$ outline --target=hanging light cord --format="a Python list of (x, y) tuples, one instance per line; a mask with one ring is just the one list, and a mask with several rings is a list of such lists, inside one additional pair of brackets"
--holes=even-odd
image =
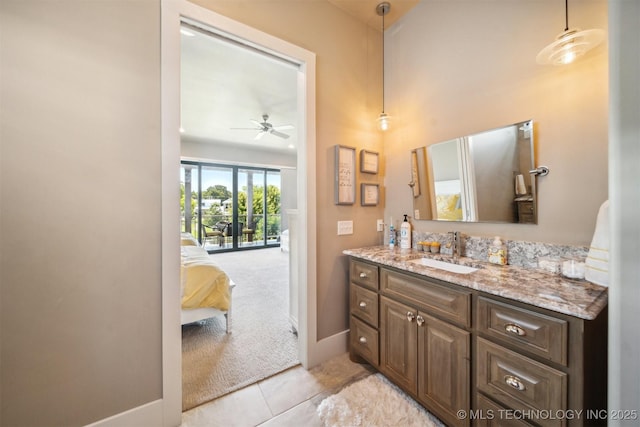
[(565, 31), (567, 31), (569, 30), (568, 19), (568, 0), (565, 0)]
[(382, 113), (384, 113), (385, 107), (385, 89), (384, 91), (385, 83), (385, 68), (384, 64), (385, 56), (385, 43), (384, 24), (385, 14), (386, 14), (383, 10), (382, 17), (382, 78), (383, 82), (382, 86), (383, 90), (382, 97)]

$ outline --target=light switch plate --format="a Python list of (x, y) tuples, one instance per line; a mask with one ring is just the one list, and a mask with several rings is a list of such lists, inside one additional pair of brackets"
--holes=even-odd
[(384, 224), (383, 219), (378, 219), (376, 225), (376, 230), (379, 232), (384, 231)]
[(337, 226), (337, 234), (340, 235), (346, 235), (353, 234), (353, 221), (338, 221)]

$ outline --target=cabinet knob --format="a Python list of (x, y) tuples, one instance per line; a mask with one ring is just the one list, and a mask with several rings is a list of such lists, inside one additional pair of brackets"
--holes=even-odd
[(505, 331), (512, 334), (520, 336), (522, 336), (526, 335), (526, 331), (523, 328), (516, 324), (515, 324), (510, 323), (505, 325)]
[(368, 275), (364, 272), (361, 272), (359, 275), (360, 278), (366, 278), (367, 276)]
[(418, 315), (416, 319), (418, 327), (419, 326), (421, 326), (425, 323), (425, 319), (420, 315)]
[(360, 337), (359, 338), (359, 342), (362, 344), (366, 344), (367, 342), (367, 341), (366, 337), (362, 336)]
[(519, 378), (514, 376), (508, 375), (504, 377), (504, 379), (505, 383), (510, 386), (519, 391), (523, 391), (525, 390), (525, 386)]
[(416, 317), (414, 313), (412, 312), (407, 312), (406, 316), (407, 320), (407, 321), (412, 322), (415, 318)]
[(359, 307), (363, 309), (365, 309), (367, 307), (367, 303), (363, 301), (359, 302)]

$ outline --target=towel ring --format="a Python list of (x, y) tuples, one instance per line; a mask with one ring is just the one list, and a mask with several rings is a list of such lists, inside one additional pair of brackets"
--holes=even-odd
[(529, 173), (529, 174), (539, 176), (544, 176), (548, 175), (549, 171), (549, 168), (545, 166), (540, 166), (535, 169), (530, 170)]

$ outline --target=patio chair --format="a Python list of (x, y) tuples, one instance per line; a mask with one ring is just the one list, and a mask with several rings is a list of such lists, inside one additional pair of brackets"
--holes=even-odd
[(207, 239), (213, 239), (215, 243), (216, 238), (219, 246), (223, 246), (224, 242), (224, 238), (223, 233), (217, 225), (214, 227), (202, 224), (202, 247), (204, 247), (206, 243)]
[(243, 241), (246, 236), (246, 241), (249, 242), (253, 242), (253, 236), (255, 232), (258, 219), (255, 219), (245, 227), (242, 227), (242, 229)]

